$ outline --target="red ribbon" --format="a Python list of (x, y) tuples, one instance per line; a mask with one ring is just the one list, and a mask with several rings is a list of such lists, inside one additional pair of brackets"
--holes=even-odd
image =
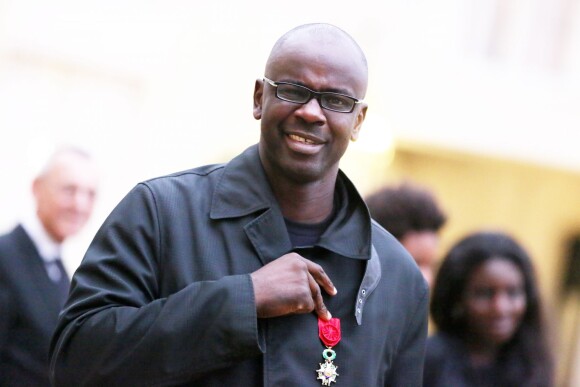
[(328, 321), (325, 321), (318, 317), (319, 336), (324, 345), (328, 347), (332, 347), (336, 345), (341, 340), (341, 336), (340, 319), (336, 318), (332, 318)]

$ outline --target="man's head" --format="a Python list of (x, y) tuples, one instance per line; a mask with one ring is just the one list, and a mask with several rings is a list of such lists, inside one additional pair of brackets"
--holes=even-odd
[(45, 229), (54, 240), (61, 243), (68, 237), (76, 233), (87, 221), (92, 211), (97, 189), (97, 170), (89, 155), (79, 149), (73, 148), (65, 148), (55, 152), (41, 172), (34, 180), (32, 187), (38, 216)]
[[(256, 80), (254, 95), (254, 117), (261, 120), (260, 156), (265, 169), (270, 174), (297, 184), (301, 184), (336, 178), (339, 162), (347, 147), (350, 140), (356, 141), (368, 107), (362, 100), (366, 95), (368, 72), (366, 59), (358, 44), (345, 32), (334, 26), (326, 24), (308, 24), (293, 29), (280, 38), (273, 47), (267, 62), (264, 75), (267, 80), (261, 79)], [(333, 99), (333, 95), (316, 95), (305, 103), (289, 102), (288, 99), (296, 99), (308, 94), (306, 90), (285, 85), (282, 89), (279, 83), (289, 83), (303, 86), (315, 92), (329, 92), (343, 94)], [(341, 110), (341, 105), (356, 100), (351, 112), (329, 111), (328, 107)]]
[(439, 241), (439, 232), (446, 221), (446, 216), (439, 206), (432, 193), (427, 189), (407, 183), (404, 183), (398, 186), (386, 187), (369, 196), (366, 200), (371, 215), (378, 223), (395, 236), (414, 258), (428, 283), (432, 284), (433, 274), (433, 267), (436, 260)]

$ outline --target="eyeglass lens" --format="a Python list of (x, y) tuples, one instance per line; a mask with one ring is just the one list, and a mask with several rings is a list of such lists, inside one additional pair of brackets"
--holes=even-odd
[[(299, 85), (280, 83), (277, 86), (277, 94), (278, 98), (291, 102), (303, 104), (309, 101), (314, 94), (308, 89)], [(341, 112), (351, 112), (355, 104), (355, 101), (349, 97), (334, 93), (317, 93), (320, 96), (319, 100), (322, 107), (331, 110)]]

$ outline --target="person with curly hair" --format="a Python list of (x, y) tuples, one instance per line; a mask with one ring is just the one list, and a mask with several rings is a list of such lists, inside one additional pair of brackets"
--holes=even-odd
[(437, 201), (433, 193), (427, 188), (407, 182), (398, 185), (386, 186), (366, 198), (366, 202), (373, 219), (398, 239), (415, 260), (428, 284), (431, 285), (433, 276), (434, 266), (436, 261), (440, 237), (439, 232), (447, 220), (447, 216)]

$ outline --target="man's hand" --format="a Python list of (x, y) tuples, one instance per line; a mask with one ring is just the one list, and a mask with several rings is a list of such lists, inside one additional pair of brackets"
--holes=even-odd
[(295, 253), (289, 253), (264, 266), (251, 274), (254, 290), (258, 318), (271, 318), (291, 314), (308, 313), (314, 311), (321, 319), (328, 320), (332, 317), (324, 304), (321, 292), (321, 287), (330, 295), (336, 295), (336, 289), (321, 266)]

